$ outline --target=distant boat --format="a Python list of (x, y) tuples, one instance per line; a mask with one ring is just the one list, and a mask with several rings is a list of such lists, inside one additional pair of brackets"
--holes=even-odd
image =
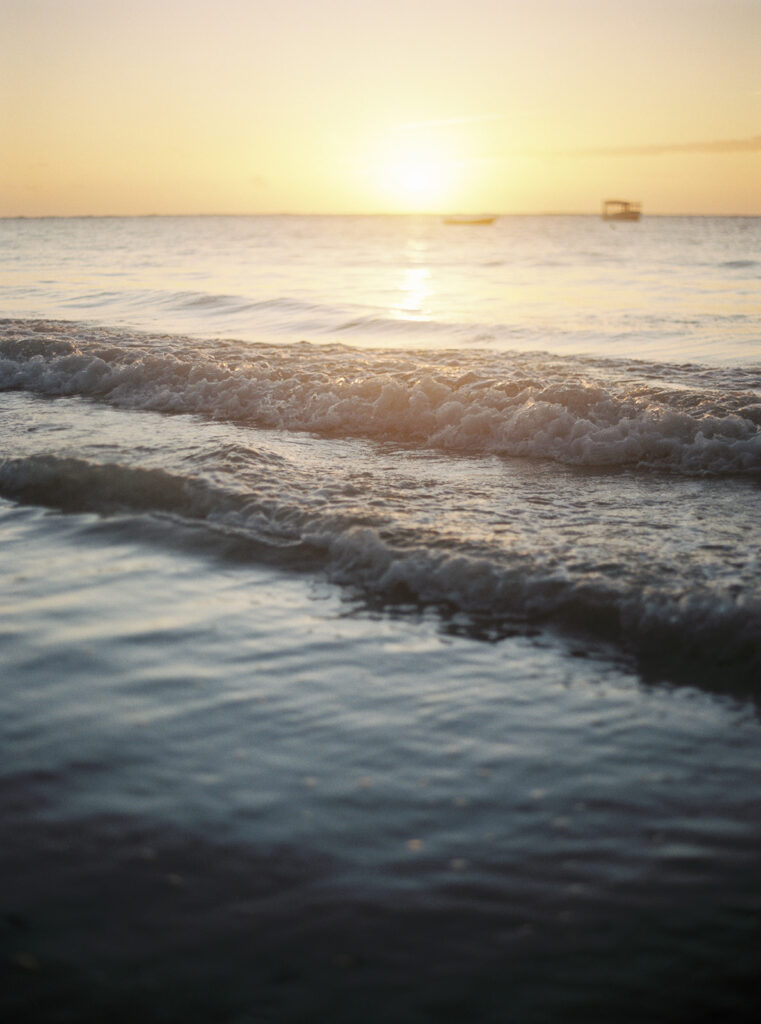
[(497, 215), (452, 215), (444, 218), (444, 223), (448, 225), (470, 226), (481, 225), (488, 225), (494, 223), (497, 219)]
[(637, 202), (632, 202), (615, 199), (608, 199), (603, 202), (602, 214), (603, 220), (630, 221), (638, 221), (641, 216), (641, 204)]

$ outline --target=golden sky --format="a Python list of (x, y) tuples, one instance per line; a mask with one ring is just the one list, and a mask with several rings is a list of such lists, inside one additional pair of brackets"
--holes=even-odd
[(0, 0), (0, 215), (298, 212), (595, 212), (608, 195), (643, 201), (646, 213), (761, 214), (761, 0)]

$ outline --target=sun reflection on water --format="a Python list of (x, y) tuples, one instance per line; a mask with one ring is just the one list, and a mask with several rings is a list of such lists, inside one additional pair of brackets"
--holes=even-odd
[(429, 302), (430, 298), (434, 293), (431, 280), (431, 272), (429, 268), (424, 266), (405, 267), (402, 272), (398, 287), (401, 294), (393, 310), (395, 316), (400, 319), (429, 320), (431, 316)]

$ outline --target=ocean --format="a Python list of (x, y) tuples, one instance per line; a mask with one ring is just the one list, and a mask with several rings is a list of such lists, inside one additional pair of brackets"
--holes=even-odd
[(751, 1021), (761, 996), (761, 302), (761, 219), (644, 217), (639, 223), (607, 223), (596, 217), (502, 217), (489, 226), (445, 225), (439, 217), (247, 217), (0, 219), (0, 535), (3, 561), (0, 632), (2, 1006), (16, 1021), (414, 1022)]

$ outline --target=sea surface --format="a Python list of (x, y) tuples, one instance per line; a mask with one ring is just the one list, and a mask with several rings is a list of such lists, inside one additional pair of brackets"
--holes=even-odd
[(0, 219), (0, 827), (0, 1003), (19, 1021), (414, 1022), (751, 1021), (761, 993), (761, 218), (645, 218), (639, 223), (607, 223), (596, 217), (500, 217), (492, 226), (450, 226), (435, 217), (280, 217)]

